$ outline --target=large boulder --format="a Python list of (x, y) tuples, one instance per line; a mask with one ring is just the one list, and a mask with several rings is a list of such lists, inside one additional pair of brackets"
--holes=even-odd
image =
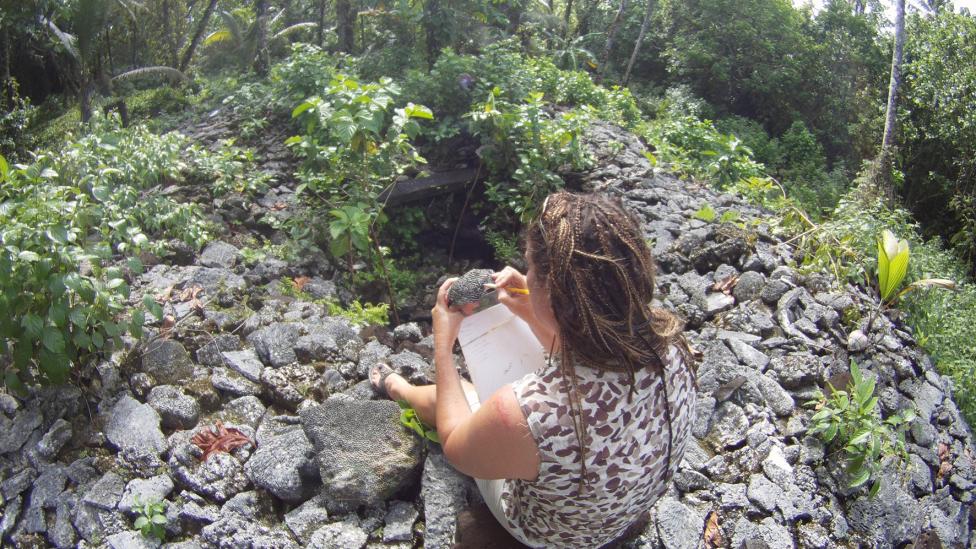
[(422, 446), (418, 437), (406, 429), (399, 421), (400, 410), (396, 403), (389, 401), (352, 401), (331, 399), (320, 405), (306, 408), (300, 412), (301, 422), (306, 434), (315, 446), (323, 487), (323, 494), (352, 505), (373, 505), (385, 500), (407, 485), (415, 482), (421, 457)]
[(425, 531), (424, 538), (425, 546), (432, 549), (453, 547), (458, 525), (458, 516), (467, 506), (467, 495), (476, 489), (471, 479), (460, 474), (449, 464), (441, 452), (432, 450), (428, 453), (423, 472), (421, 490), (425, 521)]

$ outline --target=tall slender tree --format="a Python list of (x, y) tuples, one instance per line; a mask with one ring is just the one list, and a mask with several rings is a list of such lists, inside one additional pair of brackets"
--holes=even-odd
[(602, 78), (605, 73), (611, 51), (613, 47), (619, 25), (628, 4), (628, 0), (620, 0), (619, 8), (607, 31), (607, 38), (601, 58), (600, 65), (598, 71), (598, 76)]
[(628, 84), (631, 72), (649, 25), (654, 5), (655, 0), (646, 0), (646, 9), (640, 30), (635, 42), (634, 48), (627, 65), (623, 79), (623, 86)]
[(895, 0), (896, 13), (894, 42), (884, 132), (874, 180), (875, 188), (882, 196), (890, 199), (894, 195), (891, 178), (896, 125), (897, 103), (898, 94), (902, 79), (901, 70), (905, 40), (905, 0)]
[(270, 67), (270, 58), (268, 48), (268, 26), (267, 13), (268, 9), (267, 0), (255, 0), (255, 55), (253, 67), (256, 73), (261, 76), (266, 76)]
[(178, 69), (182, 72), (188, 67), (194, 53), (207, 29), (208, 24), (217, 4), (217, 0), (209, 0), (209, 1), (199, 22), (190, 43), (184, 51), (179, 64)]
[(347, 53), (352, 53), (355, 45), (355, 24), (356, 16), (350, 0), (335, 0), (335, 5), (338, 39), (338, 47), (340, 51)]

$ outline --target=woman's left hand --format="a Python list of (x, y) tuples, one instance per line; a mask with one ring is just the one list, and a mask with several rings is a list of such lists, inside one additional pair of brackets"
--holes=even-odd
[(465, 317), (472, 313), (476, 307), (476, 303), (465, 304), (461, 309), (456, 309), (449, 306), (447, 300), (448, 290), (458, 278), (454, 277), (446, 280), (439, 288), (435, 305), (431, 310), (432, 320), (432, 325), (435, 347), (444, 346), (451, 350), (459, 332), (461, 323)]

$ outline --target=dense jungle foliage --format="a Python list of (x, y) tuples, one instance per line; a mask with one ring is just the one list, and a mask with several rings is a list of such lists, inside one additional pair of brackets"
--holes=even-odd
[[(396, 308), (398, 294), (418, 284), (413, 260), (422, 253), (417, 235), (433, 225), (450, 233), (464, 214), (476, 216), (484, 245), (501, 261), (518, 260), (517, 233), (544, 195), (565, 185), (558, 172), (592, 166), (582, 138), (590, 121), (602, 118), (644, 138), (650, 160), (670, 170), (743, 194), (776, 212), (771, 224), (797, 239), (801, 269), (833, 272), (841, 280), (872, 286), (877, 238), (885, 228), (912, 242), (909, 280), (935, 276), (957, 281), (957, 292), (915, 291), (897, 303), (921, 344), (956, 382), (957, 396), (971, 423), (976, 416), (976, 286), (971, 282), (976, 254), (976, 17), (941, 0), (910, 7), (903, 35), (893, 163), (878, 162), (897, 32), (878, 0), (828, 0), (816, 9), (782, 0), (490, 0), (1, 0), (0, 5), (0, 310), (0, 359), (5, 385), (15, 391), (36, 380), (65, 381), (75, 366), (111, 349), (127, 331), (138, 337), (148, 316), (161, 314), (151, 295), (133, 310), (128, 284), (147, 253), (159, 257), (201, 247), (214, 235), (213, 221), (191, 200), (163, 191), (167, 184), (182, 183), (213, 199), (233, 194), (252, 198), (270, 185), (250, 145), (274, 132), (302, 162), (294, 176), (299, 197), (321, 223), (281, 220), (286, 241), (258, 241), (243, 251), (248, 262), (272, 255), (295, 258), (311, 247), (329, 250), (357, 288), (374, 288)], [(440, 217), (408, 207), (389, 212), (381, 194), (393, 181), (459, 165), (475, 168), (485, 178), (477, 193), (443, 202)], [(209, 150), (177, 132), (216, 113), (231, 119), (239, 137)], [(344, 312), (377, 321), (386, 311), (355, 303)]]

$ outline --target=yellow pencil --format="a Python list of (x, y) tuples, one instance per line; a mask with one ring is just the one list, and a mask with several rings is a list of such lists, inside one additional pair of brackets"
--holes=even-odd
[[(505, 287), (504, 289), (510, 293), (515, 293), (523, 295), (530, 295), (530, 291), (526, 288), (512, 287)], [(498, 285), (491, 283), (487, 283), (489, 284), (485, 284), (485, 287), (491, 289), (496, 289)]]

